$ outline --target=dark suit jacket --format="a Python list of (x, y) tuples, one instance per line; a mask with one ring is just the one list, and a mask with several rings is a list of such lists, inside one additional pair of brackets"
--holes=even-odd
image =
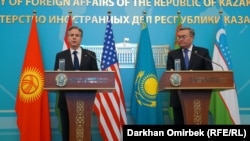
[[(82, 50), (82, 54), (81, 59), (80, 70), (87, 70), (85, 71), (91, 70), (95, 71), (98, 70), (96, 55), (93, 51), (91, 51), (81, 48)], [(65, 70), (74, 70), (71, 54), (70, 49), (69, 49), (62, 51), (56, 54), (56, 57), (54, 66), (54, 70), (58, 70), (59, 66), (59, 60), (60, 58), (64, 58), (65, 60)], [(59, 95), (58, 103), (58, 107), (61, 108), (67, 108), (65, 96), (62, 91)]]
[[(80, 66), (80, 70), (98, 70), (96, 59), (96, 54), (93, 52), (92, 51), (81, 48), (82, 50), (81, 62)], [(64, 58), (65, 60), (65, 70), (74, 70), (73, 63), (71, 55), (72, 55), (70, 51), (70, 49), (68, 49), (63, 51), (62, 51), (56, 54), (56, 58), (54, 66), (54, 70), (57, 70), (59, 67), (59, 60), (60, 58)]]
[[(212, 63), (211, 61), (208, 61), (200, 56), (202, 56), (208, 59), (209, 60), (211, 60), (208, 49), (200, 47), (194, 46), (193, 47), (192, 52), (190, 58), (189, 67), (187, 70), (213, 70)], [(181, 48), (179, 49), (173, 50), (168, 53), (167, 63), (166, 66), (167, 70), (171, 70), (172, 68), (174, 71), (174, 60), (177, 59), (181, 59), (181, 70), (186, 70), (184, 59), (183, 53)], [(170, 98), (170, 105), (173, 106), (180, 106), (180, 102), (179, 97), (177, 93), (177, 91), (171, 91)], [(200, 55), (199, 56), (195, 54), (195, 52)]]

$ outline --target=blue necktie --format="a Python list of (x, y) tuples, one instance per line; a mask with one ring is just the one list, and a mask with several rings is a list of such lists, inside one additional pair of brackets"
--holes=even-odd
[(184, 49), (184, 57), (186, 68), (187, 71), (189, 66), (189, 61), (188, 52), (189, 50), (188, 49)]
[(80, 69), (79, 65), (79, 61), (77, 55), (77, 51), (75, 51), (73, 52), (74, 56), (74, 70), (79, 70)]

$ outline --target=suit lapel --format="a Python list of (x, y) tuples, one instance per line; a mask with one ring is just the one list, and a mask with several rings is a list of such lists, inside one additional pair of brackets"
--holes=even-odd
[(195, 61), (196, 61), (197, 57), (197, 55), (195, 55), (195, 51), (197, 50), (194, 45), (193, 47), (190, 58), (190, 62), (189, 65), (190, 63), (189, 68), (192, 68), (192, 64), (193, 66)]
[(84, 60), (85, 56), (86, 58), (86, 53), (84, 49), (82, 48), (81, 47), (82, 52), (81, 56), (80, 69), (83, 69), (84, 64), (83, 66)]
[(68, 49), (66, 56), (66, 60), (69, 60), (67, 63), (69, 67), (70, 70), (74, 70), (73, 61), (71, 55), (70, 49)]

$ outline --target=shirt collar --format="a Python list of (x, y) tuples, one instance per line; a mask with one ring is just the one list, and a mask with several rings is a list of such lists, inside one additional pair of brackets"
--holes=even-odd
[[(193, 44), (186, 50), (189, 50), (191, 52), (193, 48)], [(184, 49), (181, 50), (184, 51)]]
[(82, 51), (81, 47), (79, 47), (79, 48), (75, 50), (71, 48), (70, 49), (71, 54), (75, 51), (77, 51), (80, 55)]

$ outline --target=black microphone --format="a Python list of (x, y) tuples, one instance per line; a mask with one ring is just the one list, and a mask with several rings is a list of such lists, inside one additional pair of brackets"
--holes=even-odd
[(224, 71), (223, 67), (219, 64), (207, 58), (202, 56), (199, 54), (198, 53), (197, 49), (196, 51), (195, 49), (194, 54), (202, 58), (202, 59), (206, 59), (205, 60), (217, 65), (218, 66), (220, 67), (222, 71)]
[(102, 62), (89, 52), (89, 50), (85, 49), (87, 50), (86, 53), (91, 57), (98, 61), (100, 63)]

